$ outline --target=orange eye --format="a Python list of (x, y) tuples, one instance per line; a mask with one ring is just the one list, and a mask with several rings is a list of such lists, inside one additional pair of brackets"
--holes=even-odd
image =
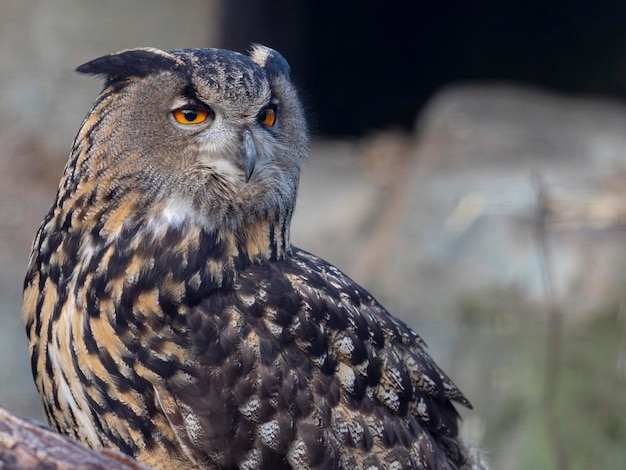
[(208, 112), (205, 110), (197, 108), (180, 108), (173, 111), (174, 118), (178, 123), (183, 124), (198, 124), (204, 122), (208, 116)]
[(273, 126), (276, 122), (276, 112), (277, 108), (276, 105), (269, 105), (264, 108), (260, 111), (258, 118), (260, 123), (267, 126)]

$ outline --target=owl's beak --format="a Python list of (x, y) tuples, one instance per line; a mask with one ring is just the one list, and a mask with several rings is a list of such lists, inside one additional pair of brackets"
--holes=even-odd
[(246, 182), (248, 182), (254, 170), (257, 157), (257, 150), (251, 133), (249, 129), (244, 129), (242, 136), (242, 143), (240, 149), (241, 164), (245, 173)]

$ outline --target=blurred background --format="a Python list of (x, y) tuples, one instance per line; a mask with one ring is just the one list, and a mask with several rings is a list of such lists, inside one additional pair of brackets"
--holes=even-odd
[(66, 0), (0, 0), (0, 358), (0, 406), (21, 415), (44, 419), (30, 372), (24, 328), (20, 314), (22, 282), (32, 239), (53, 198), (73, 137), (102, 84), (73, 72), (76, 66), (101, 55), (140, 45), (168, 50), (186, 47), (223, 47), (244, 51), (255, 41), (280, 50), (289, 61), (307, 107), (314, 137), (309, 161), (304, 171), (292, 237), (295, 244), (336, 264), (375, 295), (392, 312), (414, 327), (429, 344), (430, 353), (473, 402), (474, 411), (463, 410), (463, 432), (487, 453), (494, 469), (626, 469), (626, 104), (626, 10), (609, 1), (418, 2), (245, 0), (127, 1)]

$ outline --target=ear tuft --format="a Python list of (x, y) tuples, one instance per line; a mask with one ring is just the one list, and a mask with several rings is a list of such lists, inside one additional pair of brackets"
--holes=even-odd
[(250, 53), (252, 60), (264, 68), (270, 77), (273, 77), (281, 75), (289, 79), (290, 68), (288, 63), (281, 54), (274, 50), (265, 46), (258, 44), (253, 44)]
[(169, 53), (153, 48), (138, 48), (126, 50), (100, 57), (77, 67), (76, 71), (80, 73), (95, 75), (100, 75), (106, 77), (107, 84), (126, 79), (130, 77), (143, 77), (161, 70), (172, 70), (184, 64), (184, 62), (177, 57)]

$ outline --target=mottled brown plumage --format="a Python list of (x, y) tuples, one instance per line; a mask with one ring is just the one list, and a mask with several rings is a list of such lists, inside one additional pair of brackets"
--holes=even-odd
[(300, 168), (307, 151), (307, 133), (302, 111), (284, 59), (273, 50), (256, 45), (249, 56), (213, 49), (165, 52), (153, 49), (130, 50), (97, 59), (78, 68), (79, 72), (104, 75), (107, 83), (76, 137), (55, 201), (36, 237), (25, 282), (24, 307), (34, 375), (51, 427), (92, 447), (113, 447), (157, 468), (413, 468), (432, 469), (483, 468), (479, 457), (458, 438), (458, 415), (451, 401), (470, 404), (428, 355), (418, 334), (392, 316), (363, 289), (330, 264), (289, 244), (289, 227), (295, 203)]

